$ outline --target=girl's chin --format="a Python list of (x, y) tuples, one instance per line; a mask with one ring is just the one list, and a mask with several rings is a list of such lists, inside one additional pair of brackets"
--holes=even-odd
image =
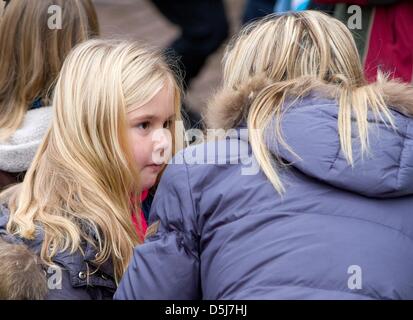
[(145, 190), (147, 190), (154, 186), (156, 182), (157, 178), (157, 174), (151, 173), (149, 174), (142, 174), (141, 177), (141, 185), (142, 191)]

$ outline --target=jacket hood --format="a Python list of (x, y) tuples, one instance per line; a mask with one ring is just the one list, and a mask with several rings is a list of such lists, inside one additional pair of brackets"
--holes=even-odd
[[(376, 119), (373, 113), (368, 113), (369, 129), (369, 152), (361, 154), (356, 127), (352, 130), (353, 134), (353, 166), (349, 165), (341, 150), (338, 132), (338, 104), (333, 97), (336, 87), (320, 83), (317, 87), (309, 92), (303, 97), (288, 105), (288, 109), (283, 116), (281, 123), (283, 138), (291, 150), (288, 150), (279, 143), (275, 136), (274, 121), (271, 121), (265, 132), (266, 141), (269, 149), (274, 156), (283, 160), (306, 175), (339, 188), (366, 196), (381, 198), (398, 197), (413, 194), (413, 118), (413, 87), (393, 81), (373, 84), (379, 87), (394, 117), (395, 129), (380, 120)], [(269, 80), (257, 79), (241, 90), (229, 92), (221, 92), (209, 106), (207, 121), (209, 127), (226, 129), (237, 126), (241, 123), (246, 121), (249, 107), (256, 93), (269, 84)]]

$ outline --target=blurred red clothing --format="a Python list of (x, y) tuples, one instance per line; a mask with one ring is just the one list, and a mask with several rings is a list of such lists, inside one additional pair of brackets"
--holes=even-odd
[[(366, 42), (366, 48), (363, 59), (366, 78), (370, 81), (375, 81), (378, 69), (390, 74), (391, 78), (397, 78), (409, 83), (412, 82), (413, 74), (413, 1), (395, 0), (314, 0), (318, 3), (331, 4), (336, 4), (343, 3), (351, 5), (368, 5), (374, 8), (371, 19), (370, 29), (367, 34), (367, 38), (362, 40)], [(386, 5), (383, 3), (392, 3)]]
[[(136, 215), (132, 214), (132, 220), (136, 230), (140, 238), (141, 238), (143, 241), (145, 236), (147, 228), (147, 222), (146, 220), (143, 212), (141, 208), (140, 210), (141, 226), (139, 226)], [(141, 203), (147, 198), (148, 194), (148, 190), (144, 190), (141, 195), (140, 199)]]

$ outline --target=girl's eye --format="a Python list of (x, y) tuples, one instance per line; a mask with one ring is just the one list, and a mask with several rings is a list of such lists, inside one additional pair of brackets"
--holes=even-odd
[(170, 128), (172, 124), (172, 120), (169, 120), (164, 123), (163, 128), (165, 128), (169, 129)]
[(140, 123), (136, 125), (137, 128), (142, 130), (146, 130), (150, 127), (150, 123), (149, 121), (145, 121), (145, 122)]

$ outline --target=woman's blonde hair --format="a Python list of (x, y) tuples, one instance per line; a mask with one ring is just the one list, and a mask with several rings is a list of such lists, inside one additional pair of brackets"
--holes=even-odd
[[(9, 197), (10, 218), (8, 224), (8, 231), (27, 239), (34, 239), (39, 224), (44, 233), (41, 254), (43, 263), (52, 264), (52, 259), (58, 252), (70, 249), (72, 253), (81, 249), (85, 241), (96, 247), (98, 254), (94, 263), (98, 266), (109, 259), (113, 262), (116, 279), (120, 279), (131, 257), (134, 246), (141, 242), (132, 223), (131, 212), (139, 212), (136, 204), (130, 199), (138, 199), (139, 174), (136, 168), (129, 143), (127, 113), (147, 103), (167, 84), (174, 89), (175, 109), (178, 120), (180, 113), (180, 87), (161, 54), (133, 42), (101, 40), (89, 40), (77, 46), (67, 57), (55, 87), (53, 102), (54, 114), (52, 126), (40, 147), (22, 183), (14, 188), (3, 193), (4, 198)], [(140, 214), (135, 216), (140, 221)]]
[[(42, 99), (45, 104), (49, 103), (49, 96), (48, 91), (57, 77), (65, 58), (70, 50), (77, 44), (99, 34), (99, 29), (97, 17), (93, 3), (89, 0), (12, 0), (8, 5), (0, 22), (0, 139), (7, 139), (19, 127), (26, 112), (35, 100)], [(48, 20), (51, 16), (47, 9), (53, 5), (60, 6), (62, 14), (61, 29), (49, 29)]]
[[(292, 12), (281, 15), (271, 15), (244, 28), (227, 48), (224, 58), (223, 90), (229, 90), (235, 92), (243, 90), (253, 80), (265, 78), (266, 85), (262, 91), (252, 93), (249, 110), (244, 110), (248, 126), (250, 142), (255, 156), (263, 171), (279, 193), (283, 193), (284, 187), (277, 173), (275, 162), (265, 143), (264, 128), (267, 128), (271, 120), (275, 119), (275, 139), (288, 148), (282, 137), (280, 126), (282, 115), (286, 108), (283, 107), (287, 97), (299, 98), (321, 86), (330, 85), (328, 95), (336, 99), (339, 105), (338, 126), (341, 147), (349, 164), (353, 166), (352, 135), (352, 116), (356, 121), (361, 149), (364, 153), (368, 148), (368, 128), (367, 113), (371, 110), (386, 123), (393, 125), (392, 115), (386, 105), (380, 87), (376, 84), (369, 85), (364, 78), (362, 65), (352, 35), (343, 23), (327, 15), (313, 10), (312, 11)], [(380, 77), (380, 81), (385, 81)]]

